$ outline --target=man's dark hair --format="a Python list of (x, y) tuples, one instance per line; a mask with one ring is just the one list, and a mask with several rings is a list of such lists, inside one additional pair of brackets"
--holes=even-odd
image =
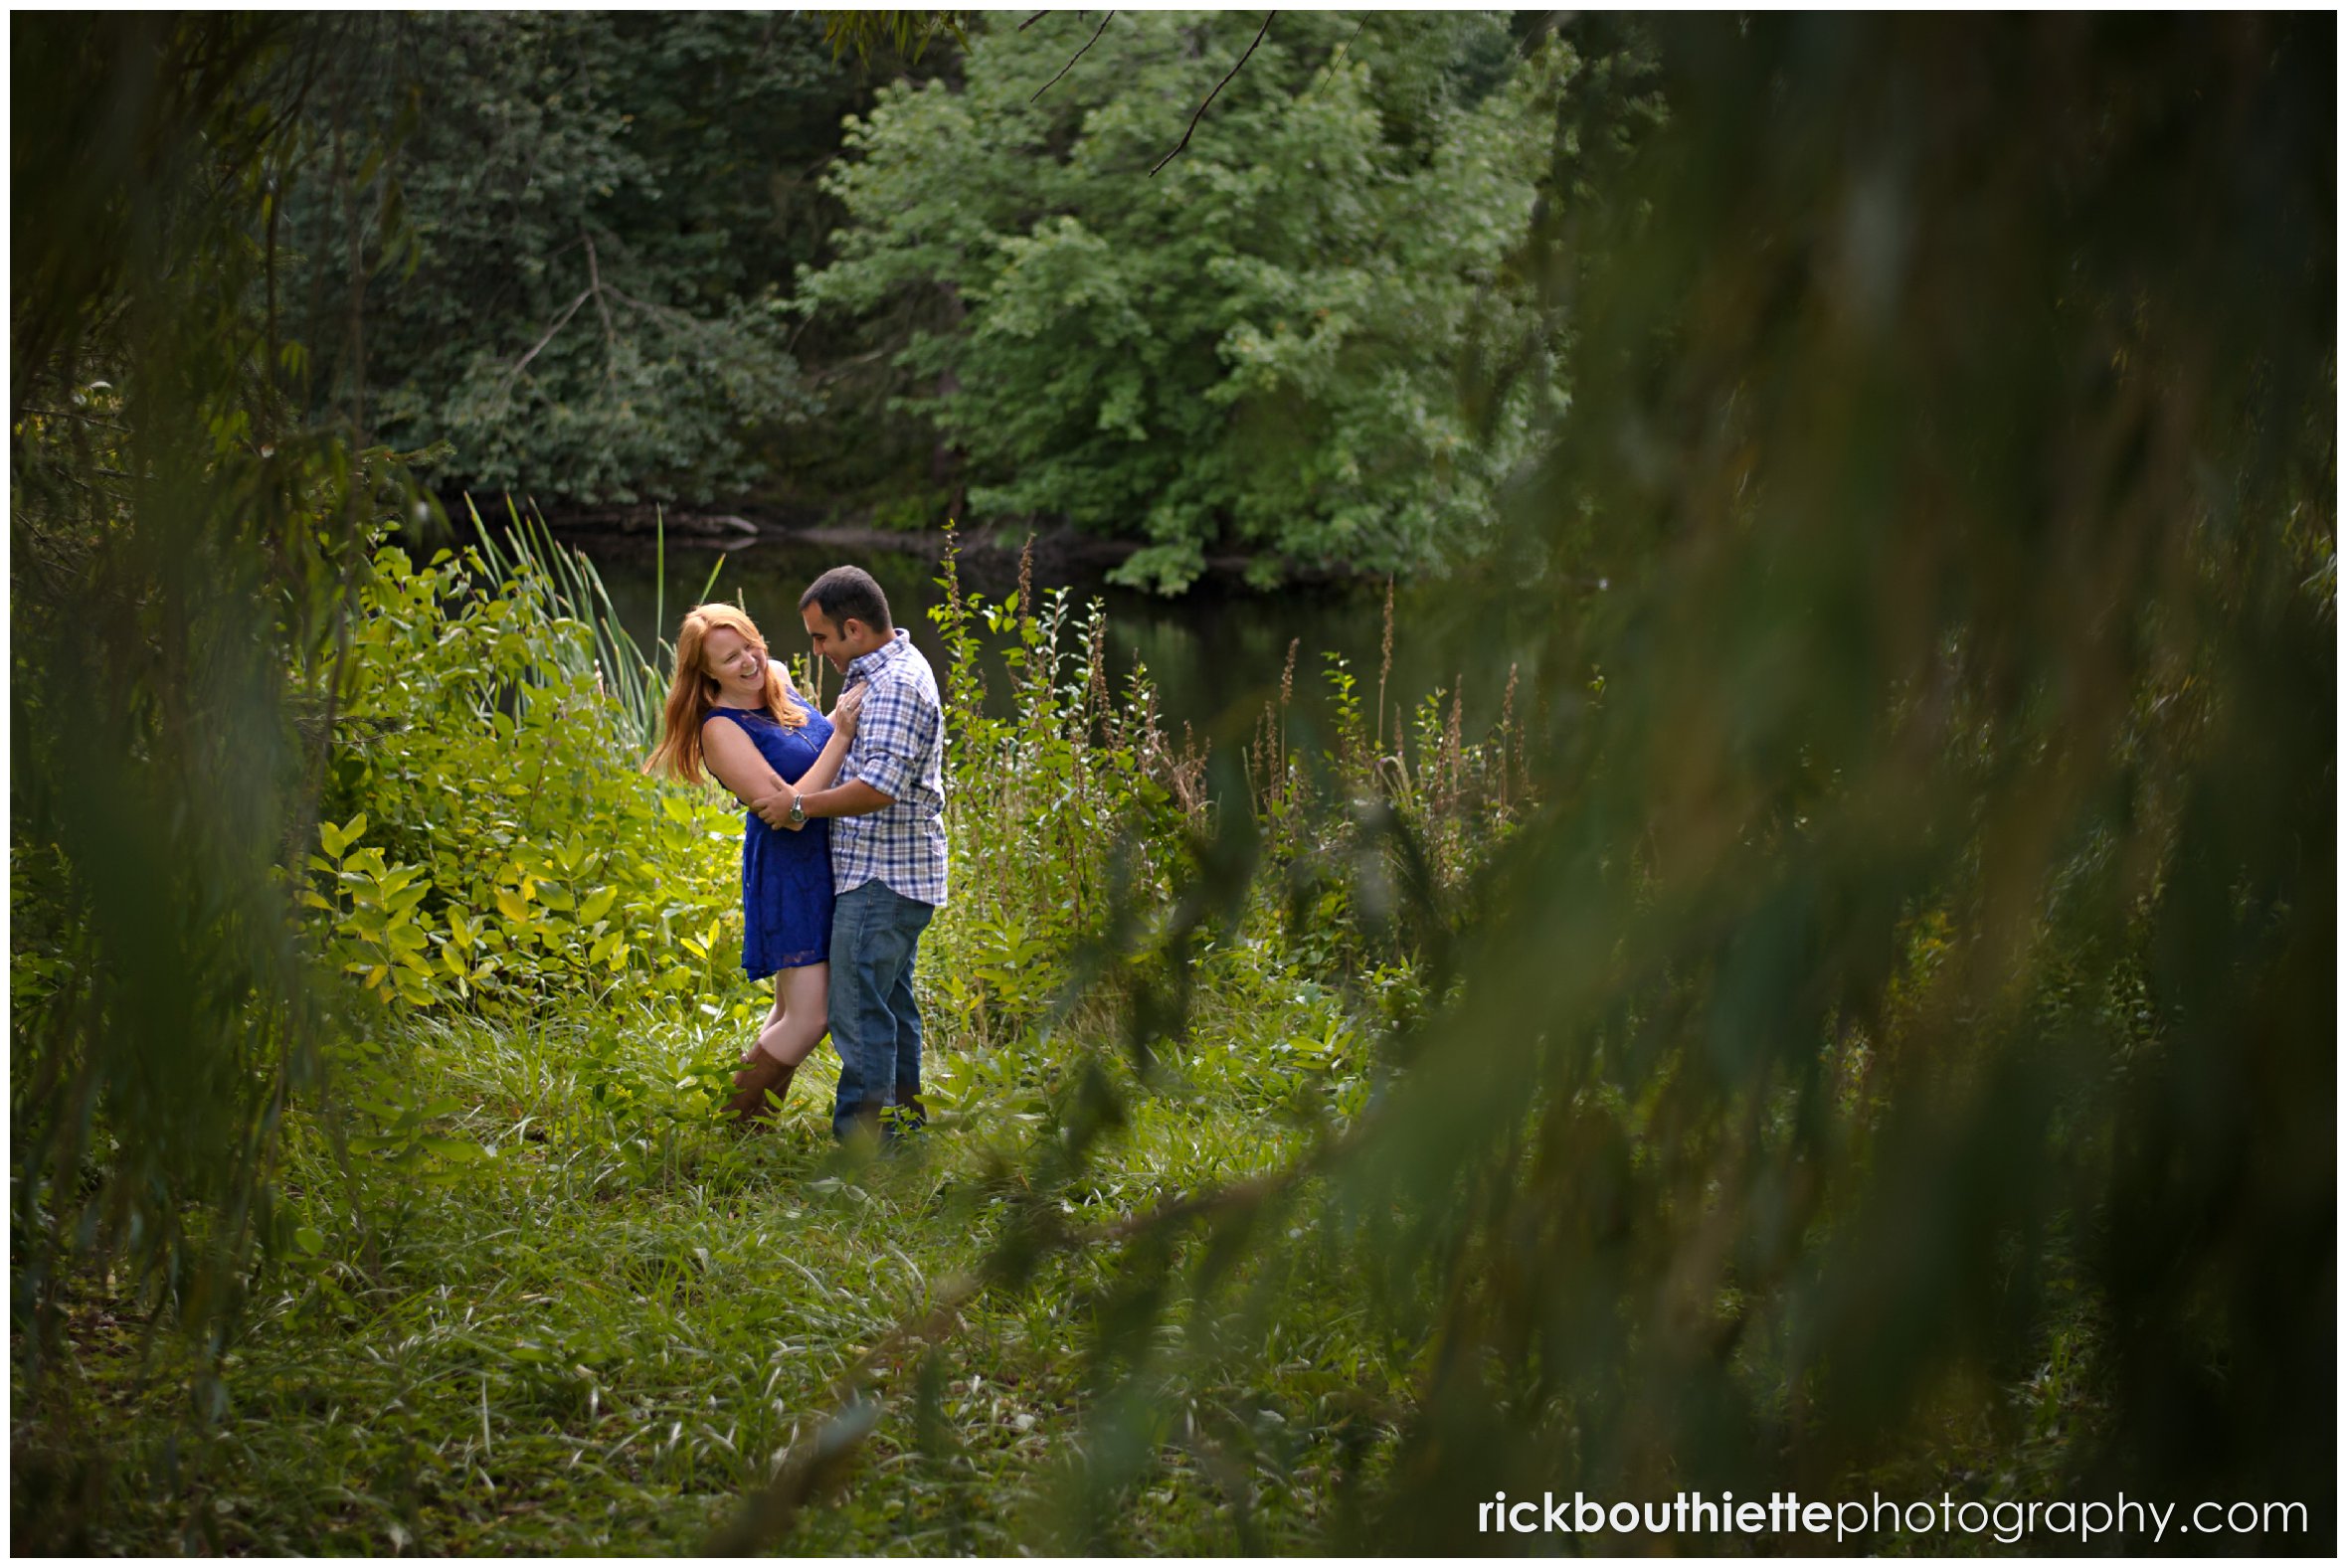
[(846, 618), (858, 619), (877, 632), (890, 632), (893, 628), (886, 598), (876, 581), (864, 569), (840, 565), (819, 575), (803, 594), (798, 604), (803, 610), (811, 605), (816, 605), (835, 628), (843, 629)]

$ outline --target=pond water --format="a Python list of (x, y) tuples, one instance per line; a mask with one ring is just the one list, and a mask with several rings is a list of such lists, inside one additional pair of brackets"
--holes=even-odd
[[(1157, 686), (1166, 727), (1176, 740), (1185, 721), (1200, 736), (1242, 742), (1267, 701), (1275, 698), (1291, 642), (1297, 644), (1296, 704), (1291, 733), (1302, 745), (1318, 745), (1327, 710), (1326, 653), (1343, 654), (1373, 703), (1383, 627), (1383, 585), (1316, 586), (1262, 594), (1203, 583), (1175, 601), (1115, 587), (1083, 569), (1049, 574), (1037, 567), (1037, 595), (1065, 587), (1078, 608), (1097, 598), (1107, 610), (1109, 658), (1118, 692), (1136, 663), (1145, 663)], [(797, 600), (807, 584), (830, 566), (852, 563), (870, 571), (888, 597), (893, 617), (942, 668), (943, 644), (927, 610), (943, 602), (940, 562), (917, 551), (856, 550), (772, 535), (723, 552), (701, 541), (668, 540), (664, 565), (650, 542), (623, 534), (567, 538), (594, 561), (622, 622), (648, 655), (675, 627), (715, 566), (710, 597), (741, 605), (781, 655), (806, 652)], [(1428, 692), (1464, 683), (1469, 730), (1496, 722), (1513, 653), (1525, 639), (1439, 584), (1396, 585), (1395, 644), (1387, 704), (1413, 705)], [(1016, 558), (990, 551), (964, 556), (964, 587), (995, 600), (1015, 590)], [(989, 673), (990, 694), (1007, 689), (998, 665)], [(1080, 632), (1070, 630), (1066, 646), (1080, 646)]]

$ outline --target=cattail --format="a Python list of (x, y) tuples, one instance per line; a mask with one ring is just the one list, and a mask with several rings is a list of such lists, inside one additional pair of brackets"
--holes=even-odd
[(960, 549), (957, 523), (949, 518), (946, 530), (946, 545), (944, 557), (946, 602), (948, 610), (949, 652), (954, 662), (949, 671), (949, 693), (959, 705), (974, 713), (984, 711), (986, 688), (983, 666), (976, 657), (968, 635), (967, 609), (960, 589), (958, 564)]
[(1388, 680), (1392, 659), (1394, 616), (1393, 583), (1390, 575), (1387, 579), (1383, 610), (1383, 624), (1379, 673), (1376, 730), (1374, 750), (1382, 751), (1382, 724)]
[(1282, 790), (1279, 786), (1279, 776), (1286, 761), (1286, 753), (1279, 742), (1279, 718), (1266, 703), (1263, 712), (1263, 807), (1266, 813), (1278, 808)]
[(1268, 703), (1259, 716), (1248, 745), (1241, 753), (1241, 766), (1247, 782), (1249, 798), (1259, 819), (1269, 814), (1270, 807), (1269, 773), (1269, 729), (1272, 722), (1272, 711)]
[(1286, 717), (1292, 702), (1295, 671), (1301, 639), (1292, 638), (1287, 654), (1280, 682), (1279, 709), (1280, 714), (1277, 738), (1277, 762), (1280, 795), (1285, 799), (1291, 772)]
[(1503, 811), (1507, 808), (1512, 775), (1513, 751), (1511, 743), (1515, 723), (1514, 706), (1519, 676), (1519, 665), (1512, 661), (1503, 701), (1503, 708), (1498, 735), (1500, 749), (1499, 789), (1500, 803)]
[(1453, 696), (1442, 744), (1446, 796), (1449, 804), (1455, 806), (1462, 791), (1463, 782), (1463, 674), (1455, 676)]
[(1088, 629), (1086, 710), (1105, 714), (1111, 705), (1106, 670), (1106, 615), (1096, 612)]
[(1030, 532), (1022, 546), (1017, 583), (1016, 613), (1022, 621), (1032, 616), (1032, 575), (1034, 535)]
[(1204, 809), (1205, 799), (1202, 784), (1207, 760), (1206, 752), (1195, 743), (1189, 722), (1185, 720), (1182, 727), (1183, 733), (1182, 748), (1172, 769), (1173, 789), (1185, 814), (1194, 818)]

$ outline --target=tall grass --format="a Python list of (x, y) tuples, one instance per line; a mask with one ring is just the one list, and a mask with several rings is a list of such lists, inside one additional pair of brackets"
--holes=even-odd
[[(525, 510), (506, 496), (507, 524), (501, 540), (484, 525), (469, 493), (464, 499), (476, 542), (491, 573), (502, 581), (528, 569), (546, 582), (559, 614), (592, 628), (592, 666), (585, 670), (564, 668), (564, 674), (590, 673), (619, 705), (629, 734), (649, 750), (658, 742), (661, 709), (673, 660), (673, 646), (663, 636), (656, 641), (652, 656), (647, 658), (615, 611), (599, 571), (585, 552), (559, 543), (533, 501)], [(664, 603), (665, 558), (663, 518), (657, 539), (657, 598)], [(713, 564), (696, 603), (706, 602), (725, 560), (720, 555)]]

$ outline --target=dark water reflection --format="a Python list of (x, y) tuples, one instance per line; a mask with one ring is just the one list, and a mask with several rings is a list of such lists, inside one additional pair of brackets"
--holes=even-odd
[[(1037, 594), (1065, 586), (1078, 610), (1095, 597), (1107, 607), (1110, 667), (1119, 687), (1136, 664), (1145, 663), (1157, 686), (1166, 727), (1177, 739), (1185, 722), (1201, 737), (1242, 742), (1266, 701), (1275, 698), (1291, 641), (1298, 643), (1293, 739), (1310, 747), (1321, 740), (1327, 714), (1326, 653), (1342, 653), (1362, 683), (1364, 708), (1374, 701), (1382, 630), (1382, 586), (1316, 587), (1261, 594), (1204, 585), (1174, 602), (1107, 585), (1094, 573), (1048, 575), (1037, 569)], [(939, 562), (913, 552), (853, 552), (797, 540), (767, 539), (724, 553), (711, 597), (742, 605), (779, 653), (805, 654), (797, 598), (814, 575), (848, 561), (870, 571), (888, 596), (893, 614), (934, 662), (942, 664), (944, 647), (927, 610), (943, 602)], [(1427, 693), (1464, 683), (1469, 731), (1496, 722), (1517, 638), (1499, 615), (1436, 584), (1396, 587), (1396, 631), (1388, 704), (1416, 705)], [(648, 542), (615, 535), (576, 539), (596, 565), (625, 626), (649, 653), (658, 637), (670, 637), (721, 554), (704, 545), (669, 542), (662, 595), (656, 553)], [(964, 559), (964, 586), (994, 600), (1015, 590), (1015, 564), (989, 552)], [(989, 672), (989, 693), (997, 699), (1007, 686), (998, 662)], [(1066, 646), (1080, 646), (1080, 633), (1071, 631)]]

